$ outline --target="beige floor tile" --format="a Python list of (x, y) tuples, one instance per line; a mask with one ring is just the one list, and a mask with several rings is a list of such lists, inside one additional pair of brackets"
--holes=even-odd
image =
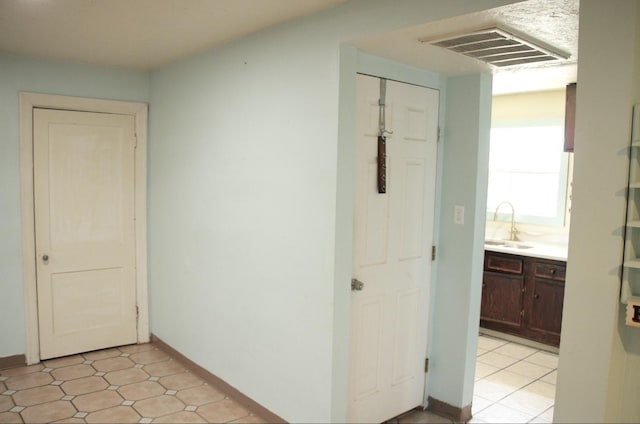
[(57, 424), (85, 424), (85, 423), (84, 419), (79, 418), (75, 418), (71, 417), (73, 418), (68, 418), (57, 421), (54, 422)]
[(478, 357), (477, 358), (477, 362), (479, 362), (499, 368), (504, 368), (517, 362), (519, 360), (509, 356), (503, 355), (492, 351)]
[(154, 376), (161, 377), (181, 373), (185, 372), (186, 370), (179, 362), (172, 360), (167, 361), (159, 362), (144, 366), (143, 368), (149, 375)]
[(179, 392), (175, 395), (187, 405), (191, 405), (200, 406), (215, 401), (221, 400), (225, 398), (225, 394), (209, 385), (200, 385), (202, 386), (193, 387), (188, 389), (177, 391)]
[(185, 411), (182, 411), (174, 413), (154, 419), (152, 423), (206, 423), (206, 421), (195, 412)]
[(30, 406), (38, 404), (50, 402), (56, 400), (60, 400), (64, 395), (63, 391), (58, 386), (46, 385), (16, 392), (13, 396), (13, 399), (16, 405), (21, 406)]
[(472, 415), (474, 415), (486, 408), (494, 403), (494, 402), (488, 400), (476, 395), (473, 396), (472, 407)]
[(13, 399), (11, 399), (11, 396), (0, 395), (0, 412), (5, 412), (14, 407), (16, 403), (13, 403)]
[(5, 382), (5, 384), (9, 390), (21, 390), (44, 385), (48, 384), (53, 381), (52, 377), (49, 373), (37, 372), (26, 374), (9, 377)]
[(8, 411), (15, 406), (11, 396), (3, 395), (0, 394), (0, 412), (4, 412)]
[(148, 417), (152, 418), (159, 417), (183, 410), (185, 406), (181, 401), (174, 396), (166, 395), (162, 395), (135, 402), (133, 406), (142, 417)]
[(122, 403), (123, 399), (116, 391), (110, 390), (101, 391), (78, 396), (73, 399), (72, 402), (79, 412), (92, 412), (116, 406)]
[[(402, 424), (429, 423), (447, 424), (451, 424), (453, 422), (451, 420), (433, 413), (434, 412), (422, 410), (416, 410), (399, 418), (398, 422)], [(243, 419), (234, 422), (244, 422)]]
[(248, 415), (250, 416), (240, 418), (240, 419), (230, 422), (232, 423), (236, 423), (241, 424), (239, 423), (249, 424), (253, 423), (258, 424), (267, 424), (267, 421), (257, 416), (253, 415)]
[(145, 364), (145, 365), (154, 363), (168, 360), (169, 356), (165, 353), (159, 350), (148, 350), (132, 354), (130, 358), (134, 361), (139, 364)]
[(119, 350), (124, 353), (127, 353), (132, 354), (145, 351), (154, 349), (154, 348), (153, 344), (149, 343), (145, 343), (143, 344), (136, 344), (123, 346), (119, 347)]
[(64, 401), (56, 401), (28, 407), (21, 412), (23, 420), (28, 423), (44, 423), (56, 421), (67, 418), (71, 418), (76, 412), (76, 410), (70, 402)]
[(549, 399), (553, 401), (555, 400), (556, 386), (552, 384), (547, 383), (540, 381), (536, 381), (523, 388), (523, 391), (534, 394), (542, 396)]
[(551, 407), (537, 417), (535, 417), (543, 420), (549, 423), (553, 423), (554, 407)]
[(493, 404), (473, 417), (482, 421), (490, 423), (509, 423), (513, 424), (522, 423), (526, 423), (533, 419), (534, 417), (499, 404)]
[(149, 375), (141, 369), (137, 368), (128, 368), (126, 369), (120, 370), (107, 373), (104, 377), (111, 385), (116, 385), (121, 386), (135, 383), (147, 380), (149, 377)]
[(10, 377), (28, 374), (36, 372), (44, 369), (44, 364), (36, 364), (34, 365), (0, 370), (0, 376)]
[(532, 378), (537, 379), (547, 374), (553, 370), (530, 362), (524, 361), (520, 361), (506, 368), (506, 370), (528, 377)]
[(476, 356), (479, 356), (488, 352), (489, 352), (489, 350), (483, 349), (479, 347), (478, 347), (476, 352)]
[(107, 349), (84, 353), (83, 356), (88, 360), (96, 361), (111, 358), (120, 356), (122, 352), (117, 348), (110, 348), (112, 349)]
[(249, 412), (236, 402), (231, 399), (225, 399), (223, 400), (207, 404), (198, 408), (196, 412), (206, 420), (209, 422), (228, 422), (248, 416)]
[(65, 382), (61, 385), (62, 390), (68, 395), (76, 396), (94, 392), (105, 389), (110, 385), (103, 378), (94, 376), (87, 377)]
[(552, 424), (552, 421), (549, 421), (541, 417), (536, 417), (530, 421), (529, 420), (529, 424)]
[(2, 394), (5, 390), (6, 392), (7, 388), (3, 381), (0, 381), (0, 394)]
[(541, 414), (552, 406), (553, 406), (553, 400), (536, 394), (520, 390), (508, 396), (500, 401), (499, 404), (524, 413), (533, 417), (535, 417)]
[(137, 401), (164, 394), (166, 389), (158, 383), (150, 381), (143, 381), (140, 382), (120, 387), (118, 391), (124, 399)]
[(540, 378), (541, 381), (551, 384), (554, 384), (554, 386), (557, 382), (557, 370), (555, 370)]
[(476, 381), (474, 387), (474, 394), (491, 401), (496, 402), (517, 390), (516, 388), (506, 386), (502, 384), (489, 381), (485, 379), (481, 379), (483, 380)]
[(0, 413), (0, 423), (5, 424), (10, 424), (21, 423), (23, 422), (19, 414), (18, 413), (10, 412), (4, 412)]
[(488, 350), (492, 350), (502, 346), (507, 343), (506, 341), (491, 337), (482, 335), (478, 336), (478, 346), (482, 349)]
[(500, 368), (480, 362), (476, 362), (475, 379), (478, 380), (482, 378), (486, 377), (500, 370)]
[(521, 345), (514, 343), (508, 343), (495, 349), (494, 352), (498, 353), (518, 359), (523, 359), (537, 352), (538, 350), (530, 347)]
[(501, 370), (485, 378), (486, 380), (502, 384), (517, 389), (519, 389), (529, 384), (534, 381), (534, 378), (529, 377), (518, 374), (505, 370)]
[(60, 368), (69, 366), (83, 363), (85, 360), (82, 355), (73, 355), (44, 361), (44, 365), (48, 368)]
[(95, 369), (99, 371), (106, 372), (115, 371), (132, 367), (136, 364), (130, 360), (126, 357), (114, 357), (106, 359), (97, 360), (92, 364)]
[(91, 413), (85, 417), (85, 422), (90, 423), (138, 423), (141, 417), (133, 408), (125, 406), (118, 406)]
[(203, 384), (203, 381), (190, 372), (183, 372), (185, 373), (176, 374), (160, 378), (158, 382), (168, 389), (173, 390), (181, 390), (201, 385)]
[(535, 364), (554, 369), (558, 367), (558, 355), (547, 352), (540, 351), (530, 356), (525, 359), (526, 361), (531, 362)]
[(91, 365), (83, 364), (78, 364), (65, 367), (55, 369), (51, 371), (51, 375), (57, 380), (67, 381), (90, 376), (95, 373), (95, 369)]

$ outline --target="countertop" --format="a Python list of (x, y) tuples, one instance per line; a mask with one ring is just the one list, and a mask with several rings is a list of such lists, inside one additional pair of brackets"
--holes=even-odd
[(485, 250), (489, 251), (512, 254), (524, 256), (540, 258), (563, 261), (567, 261), (567, 246), (551, 244), (546, 244), (526, 241), (524, 242), (516, 242), (500, 240), (486, 240), (484, 246)]

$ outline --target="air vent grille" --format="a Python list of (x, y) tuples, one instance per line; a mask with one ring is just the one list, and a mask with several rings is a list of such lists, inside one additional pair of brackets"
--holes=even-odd
[(507, 31), (497, 28), (492, 28), (467, 34), (433, 40), (419, 40), (423, 43), (427, 43), (453, 51), (482, 61), (498, 67), (504, 67), (532, 63), (567, 59), (569, 55), (548, 47), (541, 46), (539, 42), (528, 41)]

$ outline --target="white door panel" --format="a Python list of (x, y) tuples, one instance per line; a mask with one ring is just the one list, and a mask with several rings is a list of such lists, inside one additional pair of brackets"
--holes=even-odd
[(135, 222), (134, 217), (134, 121), (133, 116), (43, 109), (34, 109), (34, 190), (37, 274), (38, 314), (41, 359), (136, 342)]
[(365, 283), (362, 291), (352, 291), (352, 309), (349, 420), (355, 422), (382, 422), (422, 404), (425, 384), (424, 361), (426, 356), (431, 266), (430, 248), (432, 243), (437, 149), (437, 131), (439, 91), (390, 81), (387, 85), (386, 128), (394, 132), (387, 139), (387, 193), (379, 195), (377, 187), (377, 153), (379, 78), (358, 75), (357, 81), (357, 114), (356, 179), (353, 270), (355, 278)]

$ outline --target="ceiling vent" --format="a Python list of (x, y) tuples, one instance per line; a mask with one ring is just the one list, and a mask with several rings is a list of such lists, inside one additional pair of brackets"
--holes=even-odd
[(419, 41), (450, 50), (482, 61), (497, 67), (503, 67), (534, 63), (567, 59), (569, 55), (547, 46), (543, 47), (541, 42), (527, 41), (522, 37), (498, 28), (491, 28), (466, 34), (437, 39), (424, 39)]

